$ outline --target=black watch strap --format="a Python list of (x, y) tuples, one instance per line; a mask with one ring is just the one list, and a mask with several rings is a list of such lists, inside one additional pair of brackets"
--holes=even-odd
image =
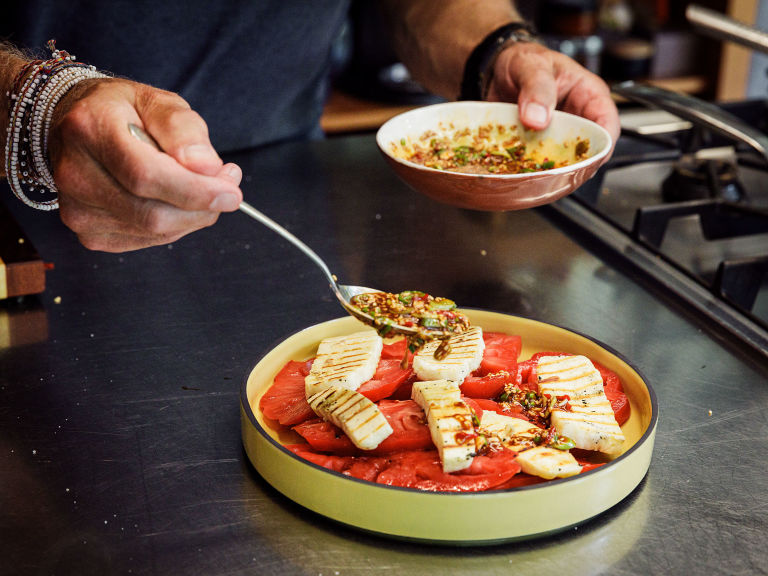
[(461, 86), (460, 100), (484, 100), (485, 92), (492, 76), (493, 66), (497, 56), (508, 42), (535, 41), (535, 32), (529, 25), (523, 22), (515, 22), (501, 26), (486, 36), (483, 40), (471, 53), (466, 63)]

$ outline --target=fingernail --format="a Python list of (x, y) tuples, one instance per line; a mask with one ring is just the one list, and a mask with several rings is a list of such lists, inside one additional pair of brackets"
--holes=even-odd
[(204, 161), (218, 161), (218, 156), (214, 150), (211, 147), (201, 144), (187, 146), (184, 150), (184, 157), (185, 161), (191, 161), (195, 162)]
[(229, 212), (238, 209), (240, 202), (239, 195), (224, 193), (226, 194), (221, 194), (214, 199), (209, 206), (209, 211), (220, 212)]
[(543, 105), (536, 103), (529, 103), (525, 110), (525, 116), (528, 123), (540, 126), (546, 125), (548, 118), (548, 109)]

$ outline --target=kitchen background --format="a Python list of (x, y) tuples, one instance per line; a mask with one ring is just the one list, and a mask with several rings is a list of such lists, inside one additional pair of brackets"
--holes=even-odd
[[(679, 0), (529, 0), (517, 2), (519, 10), (536, 28), (546, 44), (575, 58), (610, 82), (630, 79), (647, 80), (656, 85), (711, 100), (730, 101), (765, 97), (768, 93), (768, 56), (731, 43), (708, 37), (694, 30), (685, 17), (686, 8), (692, 3)], [(388, 118), (409, 108), (438, 100), (410, 79), (408, 72), (389, 47), (375, 3), (354, 0), (349, 21), (336, 46), (336, 68), (334, 85), (323, 120), (323, 126), (328, 133), (372, 130)], [(768, 0), (704, 0), (694, 3), (763, 30), (768, 30)]]

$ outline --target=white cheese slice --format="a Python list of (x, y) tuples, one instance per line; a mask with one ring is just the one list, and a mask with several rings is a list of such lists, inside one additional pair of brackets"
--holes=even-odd
[(522, 472), (546, 479), (563, 478), (573, 476), (579, 474), (583, 468), (578, 463), (573, 455), (569, 452), (545, 446), (538, 446), (518, 452), (517, 461), (521, 466)]
[(540, 393), (552, 396), (568, 396), (571, 410), (552, 410), (551, 423), (559, 433), (573, 440), (575, 447), (612, 454), (620, 451), (625, 438), (616, 420), (611, 405), (604, 392), (602, 378), (599, 372), (586, 356), (544, 356), (539, 358), (537, 369), (538, 384)]
[(432, 381), (422, 381), (417, 383), (412, 388), (412, 399), (428, 414), (429, 410), (432, 405), (451, 405), (461, 401), (461, 394), (460, 389), (457, 383), (447, 380), (436, 380)]
[(379, 362), (383, 346), (383, 341), (374, 330), (369, 330), (342, 336), (323, 339), (320, 344), (309, 374), (305, 377), (305, 391), (307, 398), (330, 386), (336, 386), (354, 390), (358, 388), (365, 382), (371, 379), (375, 372)]
[(535, 425), (522, 419), (503, 415), (491, 410), (484, 410), (481, 419), (480, 428), (479, 432), (487, 434), (497, 439), (503, 443), (509, 443), (515, 437), (519, 439), (528, 438), (532, 438), (539, 432), (543, 432), (543, 430)]
[(380, 411), (377, 405), (360, 393), (342, 387), (330, 386), (308, 398), (309, 405), (315, 413), (342, 429), (356, 447), (365, 450), (370, 450), (375, 448), (394, 431), (392, 427)]
[(449, 340), (451, 350), (442, 360), (434, 359), (434, 353), (441, 341), (433, 340), (428, 343), (413, 357), (413, 368), (419, 379), (426, 381), (444, 379), (460, 383), (473, 371), (479, 367), (482, 359), (485, 346), (482, 336), (482, 328), (474, 326), (463, 333), (453, 336)]
[(465, 469), (472, 464), (476, 449), (473, 419), (473, 415), (470, 409), (460, 398), (459, 383), (447, 380), (415, 382), (412, 389), (412, 399), (420, 405), (425, 412), (432, 440), (438, 451), (444, 472), (449, 473)]

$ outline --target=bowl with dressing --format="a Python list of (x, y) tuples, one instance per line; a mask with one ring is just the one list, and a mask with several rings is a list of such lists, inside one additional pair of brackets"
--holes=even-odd
[(540, 131), (528, 130), (520, 123), (517, 104), (463, 101), (437, 104), (414, 109), (394, 117), (381, 126), (376, 135), (378, 147), (396, 174), (413, 189), (437, 201), (463, 208), (491, 211), (524, 209), (550, 203), (570, 193), (592, 177), (612, 150), (612, 140), (607, 130), (585, 118), (554, 110), (549, 127)]

